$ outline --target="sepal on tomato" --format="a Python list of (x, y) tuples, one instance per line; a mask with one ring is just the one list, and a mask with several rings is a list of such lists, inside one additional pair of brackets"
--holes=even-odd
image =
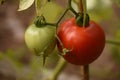
[(46, 21), (44, 17), (45, 16), (37, 16), (34, 22), (34, 23), (36, 26), (37, 27), (41, 27), (46, 25)]
[[(76, 17), (76, 24), (80, 26), (83, 26), (84, 20), (84, 13), (79, 13), (79, 16)], [(84, 24), (85, 27), (89, 25), (89, 23), (90, 19), (88, 14), (86, 14), (85, 21), (85, 26)]]
[(60, 49), (61, 54), (59, 55), (65, 56), (63, 55), (67, 55), (66, 54), (71, 52), (71, 50), (64, 47), (62, 42), (56, 34), (57, 41), (59, 45), (58, 46)]

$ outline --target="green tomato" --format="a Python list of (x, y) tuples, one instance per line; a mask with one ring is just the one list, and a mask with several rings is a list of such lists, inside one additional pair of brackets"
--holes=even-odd
[(56, 43), (55, 33), (56, 31), (56, 27), (48, 25), (42, 27), (38, 27), (34, 24), (31, 24), (28, 28), (25, 33), (25, 40), (26, 44), (30, 50), (34, 52), (38, 55), (39, 54), (45, 54), (43, 55), (48, 56), (48, 54), (49, 54), (54, 50)]

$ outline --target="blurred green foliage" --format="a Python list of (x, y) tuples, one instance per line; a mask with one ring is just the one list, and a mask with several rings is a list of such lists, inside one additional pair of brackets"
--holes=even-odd
[[(88, 12), (92, 21), (93, 20), (100, 22), (106, 20), (108, 20), (112, 17), (113, 13), (112, 6), (109, 4), (102, 2), (104, 1), (99, 0), (95, 3), (97, 4), (94, 4), (95, 6), (89, 10), (88, 11)], [(101, 5), (102, 3), (102, 7)]]
[[(41, 76), (48, 75), (50, 69), (54, 67), (56, 63), (57, 60), (58, 62), (59, 56), (54, 53), (58, 52), (55, 50), (52, 55), (47, 58), (47, 63), (46, 63), (44, 67), (43, 65), (43, 61), (42, 56), (38, 56), (32, 55), (31, 57), (25, 58), (26, 56), (25, 57), (26, 53), (27, 55), (26, 50), (22, 49), (22, 50), (19, 51), (21, 52), (16, 52), (12, 50), (8, 49), (10, 50), (7, 50), (7, 51), (3, 53), (4, 52), (0, 52), (0, 62), (5, 61), (7, 60), (12, 66), (15, 70), (16, 72), (15, 74), (17, 75), (16, 79), (19, 80), (35, 80), (33, 79), (38, 80), (42, 80), (42, 76), (40, 79), (38, 79), (35, 77)], [(24, 59), (28, 59), (30, 60), (26, 63), (25, 63)], [(30, 55), (29, 53), (27, 56)], [(53, 59), (54, 57), (54, 61)]]
[[(119, 64), (120, 66), (120, 45), (113, 45), (112, 48), (112, 55), (117, 64)], [(116, 37), (115, 35), (116, 39), (116, 40), (120, 41), (120, 30), (116, 31)]]
[(120, 8), (120, 0), (114, 0), (112, 1), (116, 2), (116, 3)]

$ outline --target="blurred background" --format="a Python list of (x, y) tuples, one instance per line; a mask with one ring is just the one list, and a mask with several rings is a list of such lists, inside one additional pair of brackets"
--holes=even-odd
[[(29, 51), (24, 41), (24, 33), (27, 28), (29, 25), (33, 20), (35, 16), (35, 8), (33, 4), (29, 9), (19, 12), (18, 13), (19, 0), (6, 0), (6, 2), (2, 5), (0, 5), (0, 80), (45, 80), (46, 77), (49, 77), (52, 73), (56, 65), (59, 58), (59, 56), (55, 53), (57, 53), (56, 49), (49, 59), (47, 60), (46, 67), (42, 67), (42, 62), (41, 57), (37, 57)], [(113, 0), (88, 0), (88, 13), (90, 14), (91, 20), (94, 20), (100, 24), (105, 32), (107, 40), (108, 39), (115, 40), (119, 40), (120, 42), (120, 6)], [(120, 45), (118, 45), (110, 44), (106, 43), (105, 49), (100, 57), (90, 65), (90, 80), (120, 80)], [(81, 79), (80, 66), (75, 66), (71, 64), (68, 63), (68, 64), (59, 76), (57, 80), (79, 80)], [(56, 1), (62, 5), (66, 4), (65, 0), (54, 0)], [(77, 10), (75, 3), (73, 3), (73, 7)]]

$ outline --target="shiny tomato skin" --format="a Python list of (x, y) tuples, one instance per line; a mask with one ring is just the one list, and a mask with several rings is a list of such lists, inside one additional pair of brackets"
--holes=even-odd
[[(67, 20), (62, 23), (58, 29), (57, 34), (57, 35), (62, 43), (64, 47), (65, 48), (71, 51), (67, 52), (64, 56), (63, 54), (64, 59), (70, 63), (77, 65), (86, 65), (91, 63), (99, 57), (103, 50), (105, 45), (105, 36), (104, 32), (98, 24), (93, 21), (90, 21), (88, 26), (85, 27), (79, 26), (76, 24), (75, 18), (71, 18)], [(58, 49), (61, 53), (63, 53), (62, 50), (62, 46), (61, 46), (59, 41), (57, 41), (57, 45)]]

